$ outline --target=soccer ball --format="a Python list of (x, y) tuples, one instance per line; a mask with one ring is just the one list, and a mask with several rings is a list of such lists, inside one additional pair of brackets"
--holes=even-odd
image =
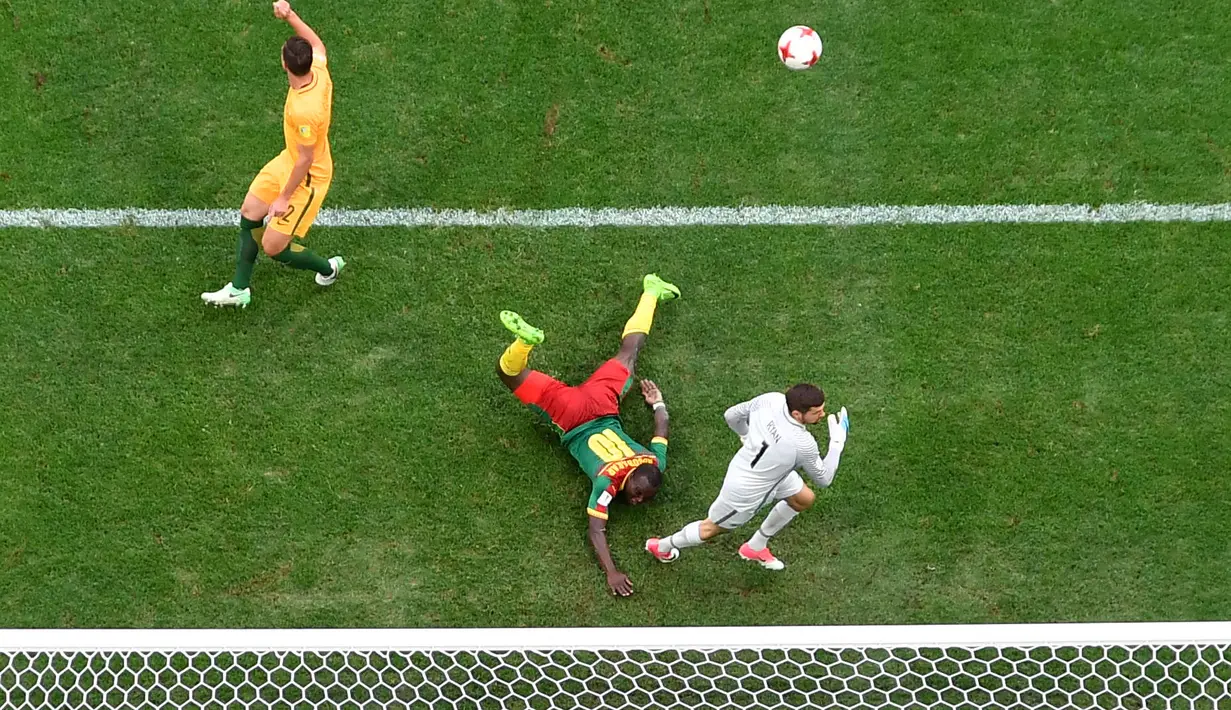
[(797, 71), (807, 69), (813, 66), (821, 56), (823, 48), (822, 42), (818, 34), (812, 29), (806, 26), (799, 25), (788, 28), (781, 36), (778, 42), (778, 51), (780, 59), (789, 69)]

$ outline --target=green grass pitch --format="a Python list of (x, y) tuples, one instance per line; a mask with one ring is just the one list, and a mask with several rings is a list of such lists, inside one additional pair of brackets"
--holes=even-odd
[[(233, 269), (234, 229), (2, 230), (0, 474), (0, 626), (427, 626), (907, 623), (1218, 619), (1228, 617), (1231, 468), (1231, 262), (1224, 225), (1103, 225), (815, 228), (313, 230), (310, 246), (349, 258), (348, 272), (327, 291), (263, 258), (255, 269), (253, 306), (241, 313), (202, 308), (196, 294), (223, 284)], [(758, 3), (700, 0), (671, 4), (561, 0), (338, 4), (304, 0), (295, 6), (328, 44), (335, 85), (333, 206), (511, 208), (642, 205), (1221, 202), (1231, 199), (1231, 124), (1226, 119), (1231, 21), (1216, 2), (922, 2)], [(263, 2), (103, 3), (0, 2), (0, 207), (238, 207), (249, 179), (279, 148), (283, 79), (276, 55), (286, 31)], [(612, 553), (638, 589), (630, 600), (611, 599), (585, 539), (586, 481), (552, 436), (500, 386), (492, 368), (507, 339), (496, 312), (514, 307), (548, 334), (532, 365), (576, 382), (611, 354), (649, 270), (678, 283), (685, 298), (661, 306), (639, 372), (660, 382), (672, 410), (671, 467), (655, 504), (612, 512)], [(809, 379), (852, 412), (852, 434), (835, 483), (775, 541), (788, 571), (769, 575), (738, 561), (734, 535), (662, 567), (640, 550), (643, 540), (703, 516), (737, 443), (720, 416), (726, 405)], [(819, 68), (798, 75), (781, 68), (772, 50), (779, 31), (797, 22), (815, 25), (827, 43)], [(650, 415), (632, 398), (624, 406), (629, 433), (648, 439)]]

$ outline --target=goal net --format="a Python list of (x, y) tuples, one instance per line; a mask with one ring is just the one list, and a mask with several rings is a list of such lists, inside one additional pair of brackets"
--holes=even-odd
[(698, 628), (378, 630), (0, 630), (0, 708), (75, 708), (362, 709), (688, 708), (1231, 708), (1231, 622), (1211, 623), (1069, 624), (966, 626), (765, 627)]

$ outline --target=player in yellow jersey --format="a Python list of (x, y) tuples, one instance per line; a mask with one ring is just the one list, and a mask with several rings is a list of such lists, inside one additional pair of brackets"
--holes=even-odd
[(250, 279), (259, 248), (273, 259), (293, 268), (315, 271), (317, 285), (330, 286), (346, 264), (338, 255), (327, 260), (294, 240), (304, 238), (314, 221), (332, 181), (333, 167), (329, 139), (333, 85), (327, 66), (326, 49), (318, 35), (298, 17), (286, 0), (273, 3), (274, 16), (288, 23), (296, 34), (285, 42), (282, 49), (282, 63), (290, 85), (285, 103), (283, 127), (286, 148), (265, 166), (251, 184), (242, 206), (235, 278), (220, 290), (201, 294), (202, 299), (210, 305), (246, 307), (251, 302)]

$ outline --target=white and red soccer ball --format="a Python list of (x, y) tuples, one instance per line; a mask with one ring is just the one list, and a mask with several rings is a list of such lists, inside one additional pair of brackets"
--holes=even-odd
[(778, 42), (778, 53), (781, 60), (789, 69), (797, 71), (807, 69), (813, 66), (821, 56), (823, 49), (822, 41), (817, 33), (807, 26), (799, 25), (788, 28), (782, 35)]

